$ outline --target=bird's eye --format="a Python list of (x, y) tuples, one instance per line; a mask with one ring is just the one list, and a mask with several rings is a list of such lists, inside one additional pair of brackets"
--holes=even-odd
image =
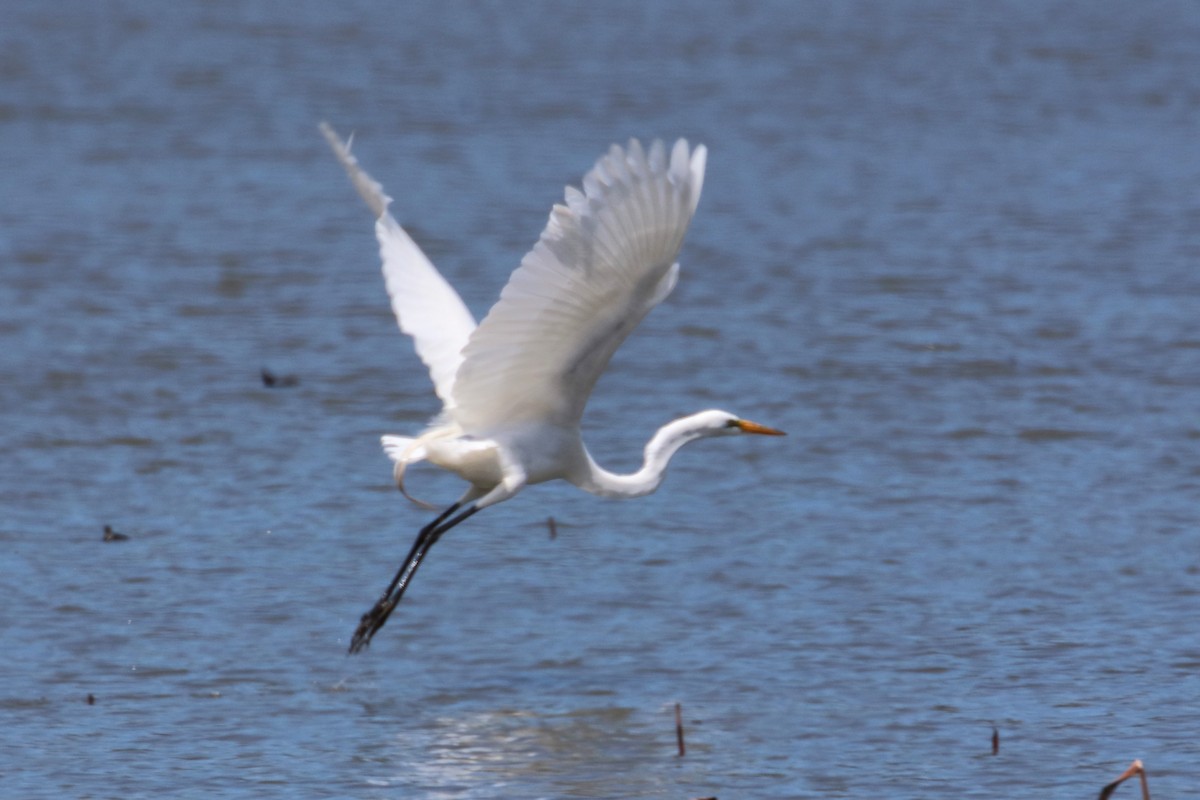
[(740, 420), (735, 418), (736, 419), (730, 419), (726, 422), (724, 427), (729, 428), (740, 428)]

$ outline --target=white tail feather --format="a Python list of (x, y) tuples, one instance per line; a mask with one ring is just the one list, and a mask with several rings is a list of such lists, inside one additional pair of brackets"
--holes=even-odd
[(430, 509), (436, 509), (435, 505), (419, 499), (410, 494), (406, 489), (404, 483), (404, 476), (408, 465), (419, 462), (425, 459), (427, 455), (425, 448), (420, 438), (415, 438), (392, 435), (383, 435), (381, 439), (382, 446), (385, 452), (394, 463), (393, 475), (398, 489), (409, 501), (423, 508)]

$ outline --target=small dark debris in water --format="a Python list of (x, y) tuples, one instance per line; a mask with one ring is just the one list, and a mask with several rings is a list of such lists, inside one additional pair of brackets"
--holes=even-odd
[(995, 755), (999, 753), (1000, 739), (998, 728), (994, 727), (993, 728), (991, 744), (992, 742), (992, 754)]
[(267, 387), (278, 388), (294, 387), (299, 384), (299, 378), (294, 375), (276, 375), (268, 369), (264, 367), (261, 371), (263, 385)]
[(1101, 791), (1099, 795), (1099, 800), (1107, 800), (1113, 793), (1120, 784), (1132, 776), (1136, 775), (1140, 778), (1142, 791), (1143, 800), (1150, 800), (1150, 796), (1146, 773), (1143, 765), (1140, 759), (1135, 759), (1127, 770), (1113, 782), (1105, 786)]
[(86, 698), (87, 705), (95, 705), (95, 698), (93, 694), (89, 693)]
[(105, 525), (103, 531), (103, 541), (108, 542), (121, 541), (125, 541), (129, 540), (129, 536), (125, 534), (116, 531), (109, 525)]
[(681, 703), (675, 703), (675, 722), (678, 752), (678, 757), (684, 757), (686, 753), (684, 734), (681, 711)]
[(557, 535), (557, 527), (556, 522), (553, 516), (547, 517), (547, 522), (549, 533), (550, 539), (552, 540), (556, 539)]
[(1095, 435), (1089, 431), (1053, 428), (1031, 428), (1021, 430), (1018, 434), (1018, 438), (1024, 441), (1037, 443), (1048, 442), (1067, 441), (1076, 439), (1093, 437)]

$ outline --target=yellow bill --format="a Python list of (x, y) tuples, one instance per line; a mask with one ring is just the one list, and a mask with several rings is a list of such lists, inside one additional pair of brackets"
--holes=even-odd
[(737, 420), (734, 424), (743, 432), (748, 433), (779, 436), (786, 435), (786, 432), (746, 420)]

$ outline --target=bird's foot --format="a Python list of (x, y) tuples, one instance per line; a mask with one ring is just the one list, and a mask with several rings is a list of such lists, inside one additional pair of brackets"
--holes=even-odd
[(363, 614), (352, 638), (349, 650), (351, 654), (358, 653), (369, 645), (372, 637), (385, 623), (389, 615), (395, 607), (395, 602), (388, 597), (384, 597), (379, 600), (371, 610)]

